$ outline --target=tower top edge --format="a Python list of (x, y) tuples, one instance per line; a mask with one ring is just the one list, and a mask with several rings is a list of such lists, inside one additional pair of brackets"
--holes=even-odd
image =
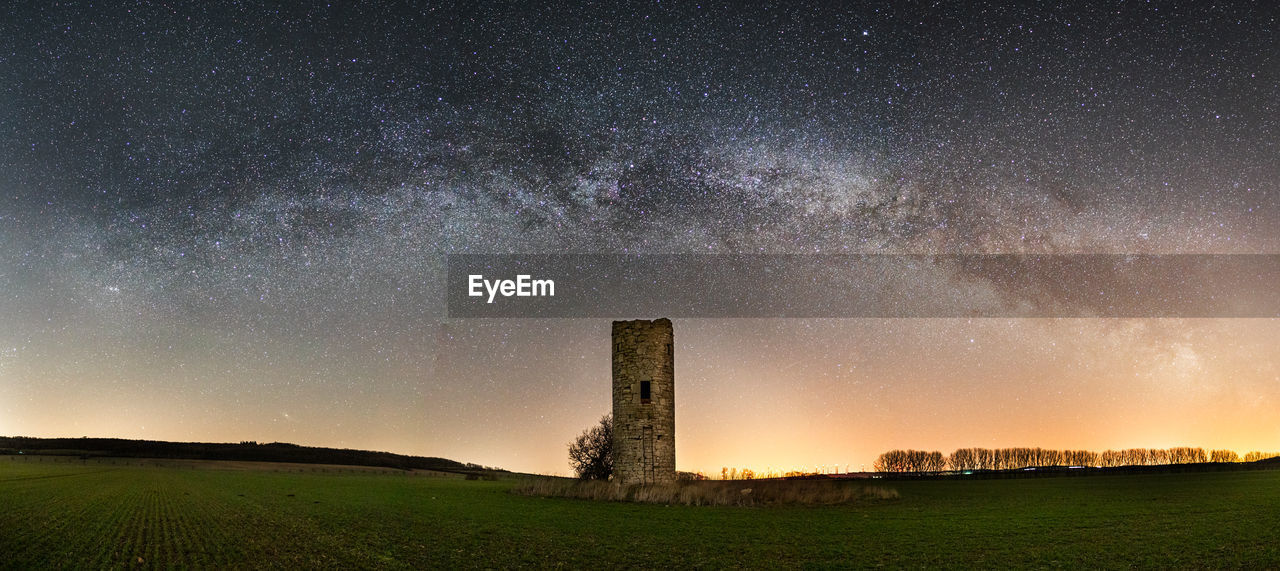
[(620, 320), (611, 322), (614, 326), (627, 325), (671, 325), (671, 319), (663, 317), (651, 320), (640, 319), (632, 320)]

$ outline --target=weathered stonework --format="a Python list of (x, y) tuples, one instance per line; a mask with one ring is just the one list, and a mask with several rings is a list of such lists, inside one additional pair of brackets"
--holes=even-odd
[(663, 318), (655, 320), (614, 321), (612, 325), (613, 435), (614, 479), (624, 484), (643, 483), (666, 483), (675, 481), (673, 328), (670, 319)]

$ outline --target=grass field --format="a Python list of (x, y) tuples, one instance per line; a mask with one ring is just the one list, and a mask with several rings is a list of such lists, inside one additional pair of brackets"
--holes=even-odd
[(1271, 569), (1280, 566), (1280, 471), (1263, 471), (967, 481), (906, 481), (881, 484), (898, 490), (900, 498), (839, 506), (762, 508), (663, 506), (521, 496), (508, 493), (514, 481), (487, 482), (370, 472), (234, 470), (214, 465), (132, 466), (0, 458), (0, 565), (13, 568), (155, 566), (275, 567), (503, 567), (518, 566), (619, 567), (834, 566), (1141, 567), (1236, 566)]

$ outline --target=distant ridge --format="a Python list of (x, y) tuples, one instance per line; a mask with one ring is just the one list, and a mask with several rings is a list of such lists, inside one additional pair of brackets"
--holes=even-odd
[(0, 436), (0, 455), (21, 454), (64, 455), (76, 455), (88, 457), (115, 457), (282, 462), (360, 466), (431, 470), (466, 474), (498, 469), (441, 458), (402, 455), (387, 452), (302, 446), (296, 444), (276, 442), (261, 444), (256, 442), (222, 443), (176, 442), (111, 438), (44, 438), (17, 436), (13, 437)]

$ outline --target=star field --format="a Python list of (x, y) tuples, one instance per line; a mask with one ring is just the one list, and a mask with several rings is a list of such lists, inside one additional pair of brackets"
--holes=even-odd
[[(0, 16), (0, 434), (120, 436), (183, 440), (276, 440), (435, 455), (530, 471), (564, 472), (563, 445), (608, 408), (607, 322), (446, 320), (443, 257), (455, 253), (1279, 253), (1280, 249), (1280, 60), (1276, 11), (1246, 3), (1095, 3), (1091, 6), (891, 3), (845, 6), (799, 2), (749, 8), (707, 3), (386, 6), (378, 3), (277, 8), (216, 1), (189, 8), (144, 2), (112, 6), (21, 5)], [(681, 469), (869, 458), (894, 447), (1029, 446), (1085, 448), (1174, 445), (1272, 449), (1280, 431), (1276, 320), (943, 320), (677, 321)], [(741, 434), (757, 434), (755, 450), (734, 443)]]

